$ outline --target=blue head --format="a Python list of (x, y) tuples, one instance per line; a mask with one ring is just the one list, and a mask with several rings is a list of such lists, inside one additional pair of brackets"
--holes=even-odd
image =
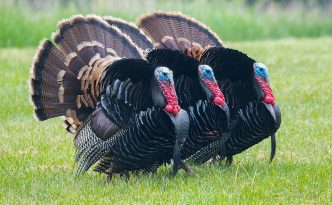
[(155, 77), (152, 81), (152, 97), (153, 101), (156, 106), (164, 107), (167, 112), (172, 114), (175, 116), (180, 110), (174, 84), (173, 75), (173, 73), (169, 68), (165, 67), (157, 67), (154, 72)]
[(209, 79), (209, 80), (214, 82), (215, 80), (214, 74), (212, 70), (209, 66), (204, 66), (204, 68), (202, 70), (202, 77), (208, 79)]
[(199, 65), (198, 70), (199, 77), (201, 85), (205, 92), (207, 96), (207, 99), (210, 100), (219, 105), (224, 106), (225, 102), (224, 96), (219, 87), (215, 78), (214, 73), (212, 69), (209, 65)]
[(267, 66), (262, 63), (255, 63), (254, 65), (255, 73), (256, 77), (260, 78), (266, 82), (270, 81), (269, 80), (269, 76)]
[(165, 67), (157, 67), (155, 71), (155, 76), (158, 81), (161, 81), (166, 83), (167, 82), (173, 83), (173, 74), (171, 70), (169, 68)]

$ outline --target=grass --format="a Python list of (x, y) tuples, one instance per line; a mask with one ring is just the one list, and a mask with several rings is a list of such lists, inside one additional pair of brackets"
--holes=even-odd
[(6, 48), (0, 49), (0, 65), (1, 69), (0, 82), (1, 87), (0, 92), (0, 204), (77, 204), (86, 203), (99, 204), (103, 203), (126, 204), (237, 204), (332, 204), (332, 152), (331, 143), (332, 89), (331, 55), (332, 38), (295, 40), (291, 39), (273, 41), (228, 43), (229, 46), (239, 49), (269, 66), (273, 89), (282, 112), (282, 125), (277, 135), (278, 145), (276, 158), (272, 165), (268, 163), (270, 141), (266, 140), (249, 150), (235, 157), (234, 165), (227, 167), (217, 164), (197, 166), (191, 166), (196, 175), (189, 177), (181, 171), (174, 180), (170, 175), (170, 167), (162, 168), (154, 175), (144, 175), (132, 176), (128, 183), (117, 176), (112, 184), (105, 183), (105, 177), (91, 171), (80, 177), (74, 177), (75, 167), (73, 162), (74, 150), (71, 135), (65, 134), (60, 118), (44, 122), (36, 122), (32, 115), (32, 108), (28, 102), (28, 90), (26, 82), (29, 76), (29, 67), (36, 48)]
[[(191, 0), (173, 1), (157, 0), (159, 1), (143, 0), (118, 1), (106, 0), (93, 1), (94, 3), (90, 6), (79, 8), (72, 3), (64, 8), (55, 3), (46, 3), (40, 8), (31, 8), (26, 4), (21, 3), (17, 7), (10, 3), (14, 0), (9, 0), (0, 7), (0, 47), (19, 47), (34, 46), (39, 42), (41, 38), (50, 36), (51, 32), (55, 31), (57, 22), (63, 18), (68, 18), (75, 14), (86, 14), (93, 13), (99, 15), (111, 15), (123, 18), (130, 21), (135, 21), (141, 14), (157, 10), (170, 11), (181, 11), (186, 14), (196, 18), (205, 23), (221, 36), (225, 39), (233, 41), (242, 41), (268, 39), (276, 39), (294, 37), (307, 37), (332, 36), (332, 13), (323, 13), (319, 8), (303, 8), (302, 4), (296, 4), (288, 9), (284, 9), (274, 4), (264, 10), (260, 4), (254, 7), (247, 7), (243, 6), (243, 1), (239, 0), (235, 1)], [(129, 13), (125, 8), (131, 8)]]

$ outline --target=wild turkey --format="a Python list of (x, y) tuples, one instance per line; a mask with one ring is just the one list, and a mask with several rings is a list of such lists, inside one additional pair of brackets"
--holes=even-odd
[(111, 179), (113, 173), (126, 174), (131, 171), (156, 169), (158, 165), (174, 159), (173, 174), (177, 172), (180, 166), (188, 170), (180, 160), (180, 147), (188, 133), (189, 122), (187, 113), (179, 107), (175, 91), (172, 73), (167, 67), (154, 67), (142, 58), (141, 52), (132, 42), (115, 27), (109, 26), (107, 22), (96, 16), (77, 16), (59, 23), (59, 30), (53, 37), (54, 44), (49, 40), (44, 40), (37, 51), (32, 67), (32, 75), (30, 81), (31, 99), (37, 119), (44, 120), (60, 116), (66, 116), (65, 124), (68, 131), (76, 134), (74, 141), (77, 152), (76, 159), (79, 164), (77, 173), (83, 173), (99, 160), (96, 170), (108, 174)]
[[(267, 137), (271, 135), (271, 148), (270, 161), (272, 161), (275, 155), (276, 147), (276, 141), (275, 134), (279, 128), (281, 123), (281, 113), (279, 107), (276, 103), (272, 90), (269, 84), (269, 76), (267, 68), (264, 64), (256, 62), (245, 54), (236, 50), (221, 48), (223, 47), (216, 47), (208, 50), (202, 55), (201, 60), (213, 67), (219, 68), (223, 68), (225, 74), (221, 75), (219, 78), (224, 84), (222, 90), (229, 90), (225, 95), (233, 109), (232, 119), (235, 132), (231, 133), (230, 140), (226, 142), (226, 154), (228, 163), (232, 163), (232, 156), (243, 151), (252, 146), (258, 143)], [(238, 123), (247, 127), (246, 132), (242, 131), (242, 134), (238, 130), (240, 129)], [(235, 73), (248, 73), (247, 75), (239, 78), (235, 77)], [(243, 68), (242, 71), (236, 71), (236, 68)], [(245, 92), (250, 95), (244, 95), (240, 92)], [(234, 62), (227, 60), (232, 58)], [(226, 71), (227, 68), (234, 71)], [(244, 117), (243, 113), (250, 117)], [(226, 60), (219, 60), (220, 58)], [(269, 110), (268, 114), (265, 112)], [(254, 103), (253, 105), (249, 103)]]
[[(207, 27), (201, 23), (193, 19), (178, 13), (164, 13), (156, 12), (145, 16), (140, 19), (138, 26), (147, 35), (152, 39), (154, 47), (159, 48), (167, 48), (180, 51), (196, 59), (202, 64), (206, 64), (212, 67), (220, 87), (225, 96), (227, 104), (230, 105), (233, 131), (220, 139), (231, 138), (225, 142), (228, 155), (228, 161), (232, 161), (232, 155), (243, 151), (271, 135), (271, 153), (270, 160), (274, 159), (276, 144), (275, 133), (279, 128), (281, 121), (281, 114), (279, 108), (276, 103), (272, 90), (269, 85), (269, 80), (266, 65), (256, 62), (245, 54), (237, 50), (226, 48), (223, 42)], [(235, 132), (239, 125), (238, 122), (245, 119), (238, 113), (247, 113), (248, 119), (247, 134), (240, 135)], [(270, 115), (276, 117), (266, 118), (266, 114), (260, 115), (257, 103), (262, 102), (266, 105), (266, 109), (270, 111)], [(255, 121), (265, 131), (256, 136), (259, 133), (249, 131), (257, 128), (253, 125), (254, 120), (260, 120), (259, 122)], [(272, 121), (267, 124), (274, 124), (273, 128), (265, 124), (267, 119)], [(234, 143), (235, 139), (241, 139), (241, 143)]]
[[(180, 106), (188, 112), (190, 121), (189, 135), (181, 150), (181, 157), (184, 159), (190, 156), (213, 141), (218, 140), (222, 133), (226, 131), (228, 127), (229, 115), (229, 111), (223, 95), (219, 88), (214, 76), (213, 71), (208, 65), (199, 65), (199, 62), (195, 59), (186, 55), (179, 51), (170, 49), (153, 49), (151, 42), (148, 47), (142, 47), (147, 53), (146, 57), (147, 61), (157, 67), (160, 66), (164, 66), (168, 67), (173, 71), (176, 91), (179, 101)], [(149, 39), (144, 36), (137, 27), (127, 22), (121, 20), (113, 19), (109, 17), (108, 21), (110, 24), (115, 26), (128, 35), (131, 39), (135, 39), (136, 42), (150, 42)]]

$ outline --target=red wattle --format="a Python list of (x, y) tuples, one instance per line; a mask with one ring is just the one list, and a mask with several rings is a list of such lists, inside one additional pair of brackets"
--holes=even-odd
[[(271, 97), (268, 96), (264, 98), (264, 102), (269, 103), (274, 106), (275, 102), (275, 99), (274, 98), (270, 99)], [(266, 98), (267, 98), (267, 99), (266, 100)]]
[(224, 106), (225, 102), (219, 97), (218, 96), (214, 98), (213, 101), (214, 103), (219, 105)]
[(266, 96), (264, 99), (264, 101), (265, 103), (274, 105), (275, 101), (273, 97), (269, 96)]
[(173, 106), (169, 104), (168, 103), (165, 107), (165, 110), (169, 113), (173, 113), (174, 111)]
[(265, 94), (265, 98), (264, 96), (263, 100), (265, 103), (274, 105), (275, 104), (275, 100), (272, 90), (269, 85), (268, 83), (257, 77), (256, 78), (256, 79), (261, 87)]
[(178, 108), (174, 108), (173, 111), (173, 115), (176, 115), (180, 110)]
[(174, 84), (172, 83), (168, 83), (160, 82), (160, 85), (167, 102), (167, 105), (165, 106), (165, 110), (169, 113), (173, 114), (175, 116), (180, 110), (180, 108), (178, 104), (178, 100), (175, 91)]
[(216, 104), (223, 106), (224, 106), (225, 102), (225, 100), (224, 96), (219, 87), (217, 83), (213, 83), (208, 80), (204, 80), (205, 83), (211, 91), (215, 97), (213, 98), (213, 102)]

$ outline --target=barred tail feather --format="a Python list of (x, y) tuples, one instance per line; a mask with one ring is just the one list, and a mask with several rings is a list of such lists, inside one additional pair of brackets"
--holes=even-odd
[(53, 34), (54, 45), (51, 40), (43, 40), (40, 45), (36, 53), (31, 70), (30, 88), (31, 100), (35, 108), (35, 113), (38, 120), (46, 120), (55, 117), (62, 116), (66, 116), (66, 129), (74, 133), (80, 123), (85, 120), (94, 109), (102, 91), (103, 87), (103, 79), (107, 67), (113, 62), (123, 57), (130, 58), (141, 58), (143, 57), (140, 51), (130, 39), (124, 35), (116, 28), (112, 27), (99, 17), (93, 16), (76, 16), (70, 19), (62, 21), (58, 26), (59, 30)]
[[(51, 41), (47, 40), (43, 40), (39, 47), (37, 52), (35, 58), (32, 68), (32, 75), (30, 81), (30, 86), (31, 100), (35, 108), (35, 112), (37, 119), (41, 120), (45, 120), (54, 117), (65, 115), (68, 108), (73, 107), (74, 103), (61, 103), (59, 96), (60, 94), (65, 92), (65, 89), (61, 83), (58, 79), (59, 74), (66, 71), (67, 69), (64, 63), (65, 55), (61, 52), (53, 45)], [(74, 94), (68, 93), (67, 98), (76, 98), (75, 94), (80, 92), (79, 86), (74, 85), (75, 79), (79, 84), (79, 82), (71, 72), (66, 73), (68, 74), (60, 74), (65, 75), (71, 80), (70, 83), (67, 83), (66, 92), (69, 88)]]
[(153, 49), (153, 45), (151, 41), (135, 24), (128, 22), (124, 21), (124, 20), (108, 16), (103, 19), (109, 24), (116, 27), (129, 37), (130, 37), (133, 42), (140, 48), (143, 50)]
[(217, 35), (213, 32), (206, 26), (194, 19), (188, 17), (180, 13), (170, 13), (157, 12), (150, 14), (146, 15), (140, 18), (138, 25), (144, 32), (147, 35), (152, 39), (155, 47), (160, 48), (167, 48), (177, 50), (181, 50), (186, 51), (195, 52), (209, 46), (218, 46), (225, 47), (224, 43), (219, 39)]

